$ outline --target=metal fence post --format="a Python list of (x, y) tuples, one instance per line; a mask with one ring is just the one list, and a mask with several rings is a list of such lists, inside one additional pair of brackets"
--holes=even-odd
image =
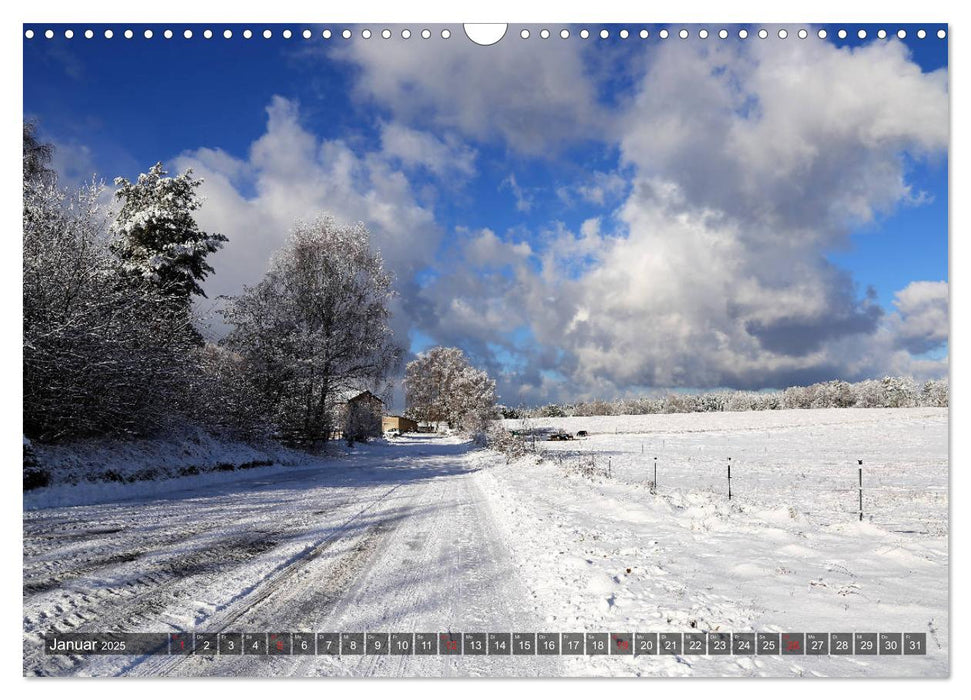
[(728, 500), (730, 501), (732, 498), (731, 482), (732, 478), (731, 473), (731, 456), (728, 459)]

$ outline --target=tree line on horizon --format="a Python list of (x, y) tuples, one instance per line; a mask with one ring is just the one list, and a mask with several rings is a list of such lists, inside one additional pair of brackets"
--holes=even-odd
[(677, 413), (829, 408), (872, 408), (949, 407), (949, 385), (946, 378), (919, 382), (911, 377), (885, 377), (881, 379), (868, 379), (853, 383), (837, 380), (816, 383), (808, 386), (795, 386), (778, 391), (734, 391), (728, 390), (698, 393), (671, 393), (657, 397), (622, 398), (611, 400), (596, 399), (571, 403), (550, 403), (536, 407), (518, 407), (500, 406), (498, 410), (502, 418), (578, 417)]

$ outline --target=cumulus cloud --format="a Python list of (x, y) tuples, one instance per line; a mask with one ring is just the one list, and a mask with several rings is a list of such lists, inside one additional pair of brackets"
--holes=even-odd
[(424, 168), (439, 178), (455, 177), (466, 178), (472, 177), (475, 173), (476, 150), (460, 141), (455, 135), (449, 134), (442, 139), (430, 133), (409, 128), (401, 124), (384, 122), (381, 126), (381, 140), (382, 150), (386, 157), (397, 159), (405, 168)]
[(416, 315), (422, 313), (413, 297), (417, 289), (415, 273), (426, 265), (443, 234), (431, 211), (419, 204), (408, 177), (390, 164), (388, 156), (380, 151), (358, 154), (343, 140), (320, 140), (301, 125), (297, 103), (276, 96), (267, 108), (267, 131), (251, 145), (247, 158), (240, 159), (218, 149), (204, 148), (182, 154), (173, 164), (180, 169), (189, 167), (205, 180), (201, 193), (206, 200), (197, 217), (202, 228), (226, 234), (230, 240), (212, 259), (216, 272), (204, 285), (209, 297), (237, 294), (243, 285), (257, 283), (266, 270), (271, 254), (283, 244), (294, 222), (324, 211), (345, 222), (364, 221), (372, 232), (372, 241), (397, 277), (397, 286), (402, 295), (396, 305), (395, 330), (404, 343)]
[(641, 387), (779, 387), (841, 377), (851, 380), (888, 372), (932, 376), (946, 371), (946, 361), (912, 356), (947, 342), (946, 288), (918, 282), (897, 293), (895, 312), (888, 315), (875, 300), (874, 290), (860, 290), (851, 275), (827, 260), (827, 252), (846, 241), (852, 226), (922, 197), (907, 183), (904, 158), (938, 157), (948, 144), (947, 73), (922, 73), (900, 42), (887, 41), (849, 50), (822, 42), (721, 44), (665, 43), (648, 57), (643, 82), (620, 121), (618, 136), (623, 167), (633, 173), (628, 192), (606, 227), (598, 220), (575, 234), (562, 230), (540, 235), (528, 259), (506, 251), (512, 268), (484, 285), (472, 259), (439, 279), (429, 297), (448, 298), (450, 309), (441, 319), (488, 309), (463, 329), (468, 342), (481, 345), (524, 324), (537, 347), (518, 351), (526, 368), (507, 382), (508, 401), (620, 393)]
[(948, 283), (941, 281), (917, 281), (911, 283), (905, 288), (896, 292), (894, 302), (896, 313), (893, 319), (896, 345), (914, 354), (923, 354), (941, 347), (948, 341)]
[(944, 69), (927, 74), (911, 61), (905, 46), (898, 41), (876, 42), (850, 50), (819, 41), (772, 44), (761, 42), (666, 44), (653, 55), (637, 96), (627, 115), (622, 145), (623, 157), (642, 173), (677, 182), (689, 202), (716, 209), (738, 219), (797, 229), (802, 237), (841, 234), (849, 222), (871, 220), (876, 212), (917, 196), (906, 184), (900, 156), (904, 151), (917, 156), (944, 152), (949, 139), (947, 77)]
[(500, 141), (518, 152), (537, 155), (578, 140), (603, 138), (610, 117), (599, 105), (596, 87), (583, 60), (580, 42), (528, 42), (504, 41), (491, 47), (480, 47), (469, 41), (407, 41), (396, 39), (385, 41), (353, 41), (337, 45), (328, 55), (353, 64), (358, 71), (355, 92), (359, 100), (388, 109), (396, 121), (413, 126), (444, 128), (484, 142)]
[[(828, 252), (845, 243), (853, 226), (925, 197), (907, 181), (906, 160), (943, 155), (948, 143), (947, 73), (923, 73), (896, 40), (851, 49), (815, 42), (666, 42), (645, 52), (631, 96), (607, 115), (577, 43), (508, 42), (487, 50), (461, 42), (391, 42), (342, 43), (332, 54), (355, 65), (357, 99), (392, 115), (379, 124), (380, 148), (362, 152), (341, 139), (321, 140), (301, 126), (296, 103), (276, 97), (268, 108), (267, 130), (241, 159), (214, 148), (185, 153), (177, 162), (206, 178), (201, 225), (230, 235), (207, 291), (227, 294), (258, 279), (295, 218), (320, 210), (368, 224), (403, 293), (394, 318), (400, 336), (416, 330), (438, 343), (461, 346), (499, 376), (503, 399), (509, 403), (606, 396), (658, 387), (779, 387), (839, 377), (852, 380), (887, 373), (933, 376), (945, 372), (947, 361), (922, 356), (947, 342), (947, 287), (945, 282), (916, 282), (897, 292), (893, 310), (882, 309), (873, 294), (827, 258)], [(616, 168), (594, 169), (557, 190), (561, 202), (598, 206), (603, 215), (571, 226), (555, 221), (540, 230), (455, 229), (447, 238), (413, 183), (477, 178), (485, 150), (500, 143), (514, 155), (490, 162), (491, 171), (522, 213), (538, 206), (511, 171), (518, 163), (591, 138), (619, 152)]]

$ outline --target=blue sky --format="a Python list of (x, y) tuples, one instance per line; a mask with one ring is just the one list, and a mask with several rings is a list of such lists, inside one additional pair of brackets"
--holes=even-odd
[(543, 41), (536, 25), (524, 41), (516, 25), (496, 47), (474, 47), (456, 27), (450, 39), (395, 36), (345, 39), (321, 37), (322, 27), (310, 25), (314, 38), (282, 38), (283, 25), (272, 26), (272, 39), (220, 36), (203, 40), (201, 26), (190, 26), (195, 37), (143, 38), (144, 24), (129, 41), (117, 25), (109, 41), (97, 25), (95, 38), (63, 38), (63, 26), (54, 38), (24, 40), (24, 112), (55, 145), (63, 182), (136, 176), (161, 159), (174, 170), (191, 167), (206, 180), (200, 223), (231, 238), (216, 258), (202, 312), (259, 277), (293, 221), (323, 211), (367, 223), (398, 283), (394, 330), (414, 352), (436, 343), (458, 345), (497, 376), (503, 401), (513, 404), (691, 388), (774, 388), (807, 381), (905, 374), (926, 378), (947, 374), (948, 160), (947, 43), (927, 24), (928, 36), (876, 39), (877, 25), (845, 25), (849, 36), (795, 38), (799, 26), (788, 26), (789, 38), (738, 36), (699, 39), (694, 25), (689, 39), (659, 39), (660, 26), (648, 25), (649, 39), (618, 37), (620, 27), (588, 27), (592, 38), (559, 39), (560, 25)]

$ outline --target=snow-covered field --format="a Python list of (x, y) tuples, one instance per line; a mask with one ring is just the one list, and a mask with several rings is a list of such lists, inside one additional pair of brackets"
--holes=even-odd
[[(597, 473), (610, 471), (614, 481), (648, 486), (654, 479), (657, 460), (657, 492), (668, 497), (700, 493), (727, 498), (727, 466), (731, 457), (733, 498), (740, 504), (784, 511), (795, 509), (802, 520), (820, 525), (846, 523), (859, 513), (859, 460), (863, 461), (864, 520), (890, 530), (942, 535), (947, 533), (948, 462), (947, 409), (917, 408), (909, 409), (837, 409), (546, 419), (525, 422), (537, 435), (535, 447), (568, 470), (593, 466)], [(586, 429), (590, 437), (572, 441), (549, 441), (544, 438), (555, 429), (574, 433)], [(524, 421), (503, 421), (507, 428), (523, 430)]]
[[(355, 675), (410, 676), (714, 675), (941, 676), (948, 674), (947, 410), (899, 409), (705, 414), (547, 420), (546, 426), (591, 431), (586, 441), (538, 443), (549, 457), (538, 463), (536, 454), (513, 462), (454, 438), (419, 436), (367, 445), (340, 459), (172, 480), (164, 491), (146, 495), (139, 484), (118, 485), (111, 495), (73, 507), (61, 491), (57, 506), (45, 507), (41, 490), (24, 513), (24, 673), (31, 675)], [(489, 632), (652, 631), (927, 632), (927, 657), (702, 657), (447, 657), (44, 657), (39, 635), (51, 631), (276, 631)], [(864, 523), (856, 515), (856, 459), (864, 459)], [(727, 502), (723, 467), (733, 457), (733, 501)], [(579, 469), (592, 455), (597, 462), (592, 477)], [(654, 456), (658, 456), (658, 487), (650, 492)], [(599, 473), (609, 457), (610, 476)]]
[[(685, 657), (683, 662), (619, 665), (612, 659), (588, 661), (590, 671), (700, 675), (946, 676), (948, 664), (948, 410), (926, 409), (844, 409), (531, 420), (532, 428), (587, 430), (591, 437), (576, 441), (536, 443), (547, 459), (538, 465), (533, 457), (486, 471), (509, 537), (514, 540), (527, 580), (543, 591), (547, 627), (665, 631), (907, 631), (928, 633), (927, 657)], [(858, 522), (857, 459), (864, 459), (864, 522)], [(727, 459), (731, 455), (733, 501), (727, 499)], [(651, 494), (654, 456), (658, 457), (657, 493)], [(579, 474), (592, 457), (597, 465), (593, 477)], [(507, 428), (522, 428), (522, 421), (507, 421)]]

